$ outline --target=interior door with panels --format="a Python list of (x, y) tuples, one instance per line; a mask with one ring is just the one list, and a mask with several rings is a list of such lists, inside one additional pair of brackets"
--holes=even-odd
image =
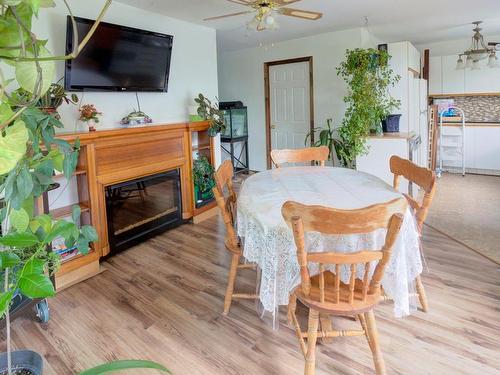
[(271, 149), (292, 149), (303, 148), (306, 135), (310, 132), (311, 124), (310, 91), (310, 67), (309, 62), (290, 63), (270, 66), (269, 71), (270, 94), (271, 142)]

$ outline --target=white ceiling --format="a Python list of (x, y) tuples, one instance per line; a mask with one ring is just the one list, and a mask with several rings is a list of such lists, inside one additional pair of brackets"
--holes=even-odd
[(276, 31), (248, 32), (244, 24), (251, 19), (251, 15), (242, 15), (204, 23), (203, 18), (244, 11), (247, 7), (224, 0), (116, 0), (119, 2), (160, 13), (165, 15), (217, 29), (219, 50), (232, 50), (276, 42), (330, 31), (334, 31), (364, 26), (365, 16), (369, 19), (368, 29), (375, 35), (386, 42), (409, 40), (417, 44), (468, 37), (472, 35), (470, 22), (477, 20), (484, 20), (484, 35), (488, 41), (488, 35), (500, 35), (500, 0), (350, 0), (346, 1), (332, 0), (304, 0), (289, 7), (324, 12), (324, 17), (317, 21), (308, 21), (290, 17), (279, 16), (280, 29)]

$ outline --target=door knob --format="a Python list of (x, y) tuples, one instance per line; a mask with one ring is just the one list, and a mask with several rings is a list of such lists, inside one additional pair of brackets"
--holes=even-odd
[(275, 129), (278, 127), (276, 125), (272, 124), (271, 127), (271, 129)]

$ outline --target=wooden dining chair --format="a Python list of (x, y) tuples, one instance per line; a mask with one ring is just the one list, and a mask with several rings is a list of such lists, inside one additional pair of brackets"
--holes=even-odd
[(232, 255), (230, 268), (225, 296), (223, 314), (227, 315), (230, 309), (231, 303), (233, 299), (254, 299), (258, 298), (258, 294), (242, 293), (234, 293), (234, 289), (237, 273), (239, 269), (252, 269), (256, 270), (256, 265), (252, 263), (241, 263), (242, 253), (241, 245), (235, 230), (236, 207), (237, 197), (233, 185), (233, 167), (231, 161), (225, 160), (215, 173), (214, 177), (216, 184), (213, 191), (217, 204), (221, 212), (226, 229), (226, 234), (224, 243), (226, 248)]
[(329, 153), (329, 148), (325, 146), (321, 146), (319, 147), (314, 147), (299, 149), (293, 149), (271, 150), (271, 159), (276, 168), (280, 167), (285, 163), (296, 163), (311, 162), (315, 161), (320, 163), (322, 167), (328, 159)]
[[(300, 268), (301, 283), (292, 293), (289, 307), (289, 311), (305, 360), (305, 375), (315, 374), (315, 351), (317, 338), (329, 338), (365, 335), (372, 353), (377, 375), (387, 374), (379, 343), (373, 310), (381, 298), (381, 281), (402, 223), (407, 204), (403, 197), (386, 203), (355, 210), (342, 210), (318, 206), (307, 206), (294, 202), (286, 202), (282, 208), (282, 214), (288, 225), (292, 228), (297, 250), (297, 257)], [(388, 229), (382, 249), (366, 249), (353, 253), (339, 253), (332, 249), (328, 252), (316, 252), (312, 249), (306, 253), (304, 236), (308, 232), (317, 232), (327, 235), (344, 235), (368, 233), (382, 228)], [(357, 318), (361, 324), (361, 330), (346, 330), (338, 331), (331, 328), (330, 316), (349, 316)], [(297, 319), (295, 311), (297, 298), (309, 308), (308, 331), (303, 332)], [(310, 276), (309, 263), (318, 263), (319, 275)], [(340, 275), (343, 270), (349, 274), (349, 284), (342, 283)], [(372, 275), (371, 271), (373, 262), (377, 262)], [(361, 272), (362, 278), (357, 277), (358, 268)]]
[[(400, 178), (403, 177), (412, 183), (420, 187), (424, 193), (422, 200), (419, 202), (408, 194), (404, 194), (414, 212), (419, 232), (422, 233), (423, 226), (436, 191), (436, 175), (432, 170), (418, 166), (410, 161), (393, 155), (390, 159), (390, 169), (394, 176), (393, 186), (396, 190), (399, 189)], [(428, 312), (428, 302), (426, 294), (420, 275), (416, 279), (416, 287), (419, 301), (424, 312)]]

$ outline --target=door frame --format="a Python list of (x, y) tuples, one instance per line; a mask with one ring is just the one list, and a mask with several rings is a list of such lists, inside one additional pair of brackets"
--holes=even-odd
[[(266, 134), (266, 150), (267, 168), (271, 169), (271, 160), (270, 156), (271, 148), (271, 121), (270, 98), (270, 82), (269, 75), (271, 66), (289, 64), (303, 62), (309, 62), (309, 75), (310, 97), (310, 130), (314, 130), (314, 92), (313, 69), (313, 56), (307, 56), (305, 57), (295, 58), (275, 61), (265, 62), (264, 65), (264, 75), (265, 97), (265, 112)], [(312, 134), (311, 141), (311, 145), (314, 140), (314, 134)]]

